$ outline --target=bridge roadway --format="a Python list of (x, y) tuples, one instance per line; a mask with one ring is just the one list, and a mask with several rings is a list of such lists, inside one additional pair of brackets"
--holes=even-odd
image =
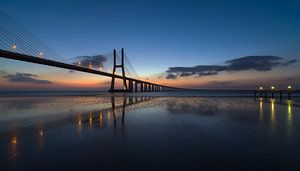
[[(52, 60), (42, 58), (13, 52), (2, 50), (0, 50), (0, 57), (10, 59), (27, 62), (33, 63), (50, 66), (67, 69), (83, 72), (109, 77), (113, 77), (114, 76), (116, 78), (123, 79), (123, 77), (119, 75), (114, 75), (110, 73), (105, 72), (83, 67), (71, 64), (68, 64)], [(130, 82), (129, 83), (129, 87), (128, 92), (138, 92), (138, 90), (137, 85), (140, 84), (140, 92), (160, 91), (168, 89), (169, 90), (181, 90), (182, 88), (173, 87), (149, 82), (128, 77), (125, 77), (126, 81)], [(135, 82), (135, 88), (133, 88), (133, 82)]]

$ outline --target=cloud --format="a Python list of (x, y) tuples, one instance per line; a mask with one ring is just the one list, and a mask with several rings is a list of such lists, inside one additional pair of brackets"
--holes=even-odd
[(169, 74), (165, 77), (168, 79), (176, 79), (177, 77), (177, 76), (173, 74)]
[(209, 76), (216, 75), (219, 73), (216, 71), (208, 71), (210, 72), (205, 72), (199, 73), (197, 74), (201, 77), (202, 76)]
[(178, 76), (183, 77), (191, 76), (193, 75), (197, 75), (201, 77), (204, 76), (209, 76), (216, 75), (220, 72), (224, 71), (231, 72), (235, 72), (249, 70), (254, 70), (259, 72), (272, 70), (274, 67), (279, 66), (285, 66), (293, 64), (297, 62), (297, 60), (295, 59), (285, 61), (284, 58), (275, 56), (244, 56), (246, 57), (236, 58), (238, 59), (229, 60), (224, 62), (224, 65), (200, 65), (193, 67), (171, 67), (166, 71), (168, 74), (166, 78), (169, 79), (176, 79)]
[(280, 61), (284, 58), (273, 56), (247, 56), (241, 58), (230, 60), (225, 62), (225, 64), (228, 64), (227, 71), (235, 71), (250, 70), (263, 71), (267, 71), (272, 70), (272, 68), (279, 65), (283, 65), (284, 63)]
[(52, 82), (47, 80), (42, 80), (36, 79), (38, 76), (34, 74), (26, 73), (20, 73), (18, 72), (14, 75), (12, 75), (10, 74), (2, 77), (5, 78), (10, 81), (15, 82), (25, 82), (41, 84), (52, 84)]
[(284, 65), (288, 65), (296, 63), (298, 61), (295, 59), (293, 59), (288, 61), (284, 63), (282, 64)]
[(190, 72), (192, 73), (186, 72), (184, 72), (180, 74), (180, 77), (185, 77), (190, 76), (195, 74), (195, 72)]
[(102, 55), (95, 55), (93, 56), (80, 56), (76, 57), (77, 62), (72, 63), (75, 64), (79, 64), (79, 62), (81, 66), (85, 67), (89, 67), (91, 64), (93, 68), (99, 68), (99, 67), (103, 68), (104, 65), (102, 64), (107, 61), (107, 57), (106, 57)]

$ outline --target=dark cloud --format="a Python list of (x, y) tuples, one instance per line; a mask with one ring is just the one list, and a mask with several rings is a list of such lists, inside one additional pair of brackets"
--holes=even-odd
[(5, 78), (9, 80), (9, 81), (16, 82), (27, 82), (41, 84), (52, 84), (52, 82), (47, 80), (42, 80), (36, 79), (38, 76), (34, 74), (26, 73), (17, 73), (14, 75), (10, 74), (2, 77)]
[(195, 67), (170, 67), (168, 71), (166, 72), (170, 73), (167, 75), (167, 79), (175, 79), (178, 77), (174, 74), (179, 74), (180, 77), (185, 77), (194, 75), (198, 74), (198, 76), (202, 76), (215, 75), (220, 71), (222, 71), (226, 70), (226, 66), (212, 65), (199, 65)]
[(284, 58), (273, 56), (248, 56), (244, 57), (227, 61), (224, 63), (228, 64), (227, 71), (235, 71), (250, 70), (263, 71), (267, 71), (272, 70), (273, 67), (283, 64), (281, 61)]
[(234, 72), (248, 70), (254, 70), (259, 72), (264, 71), (269, 71), (273, 69), (273, 67), (280, 66), (285, 66), (293, 64), (297, 62), (297, 61), (298, 60), (294, 59), (287, 61), (283, 61), (285, 60), (281, 57), (273, 56), (248, 56), (244, 57), (231, 60), (225, 61), (225, 65), (200, 65), (193, 67), (171, 67), (166, 71), (168, 74), (166, 78), (169, 79), (176, 79), (178, 74), (181, 77), (185, 77), (194, 75), (203, 76), (209, 76), (216, 75), (220, 72), (225, 71), (230, 72)]
[(222, 71), (226, 69), (227, 68), (226, 66), (214, 65), (197, 65), (199, 66), (191, 67), (169, 67), (168, 73), (179, 73), (177, 72), (184, 73), (194, 73), (194, 74), (203, 72), (212, 71)]
[(296, 63), (298, 60), (294, 59), (290, 60), (286, 62), (282, 64), (284, 65), (288, 65)]
[(201, 77), (202, 76), (209, 76), (216, 75), (219, 73), (216, 71), (210, 71), (206, 72), (199, 73), (197, 74)]
[(184, 72), (180, 74), (180, 77), (185, 77), (190, 76), (196, 74), (193, 72)]
[(177, 77), (177, 76), (173, 74), (169, 74), (165, 77), (168, 79), (176, 79)]
[(102, 55), (96, 55), (92, 56), (82, 56), (76, 57), (77, 62), (72, 63), (78, 65), (80, 63), (81, 66), (85, 67), (89, 67), (91, 64), (93, 68), (97, 68), (102, 67), (103, 69), (104, 65), (104, 61), (105, 62), (107, 61), (107, 57), (106, 57)]

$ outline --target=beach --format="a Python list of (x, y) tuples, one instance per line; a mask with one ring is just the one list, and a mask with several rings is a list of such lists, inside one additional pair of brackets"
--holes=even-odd
[(101, 93), (97, 95), (78, 95), (74, 94), (29, 96), (8, 96), (0, 98), (0, 147), (1, 151), (0, 158), (1, 168), (6, 169), (54, 170), (71, 169), (136, 170), (145, 168), (155, 170), (177, 169), (181, 170), (188, 169), (193, 170), (206, 169), (210, 170), (219, 169), (274, 169), (285, 170), (299, 168), (300, 164), (297, 162), (300, 156), (300, 151), (297, 147), (300, 142), (300, 135), (296, 132), (300, 131), (300, 108), (291, 101), (285, 100), (283, 101), (250, 97), (222, 96), (184, 96), (176, 94), (165, 96), (157, 96), (151, 93), (115, 94)]

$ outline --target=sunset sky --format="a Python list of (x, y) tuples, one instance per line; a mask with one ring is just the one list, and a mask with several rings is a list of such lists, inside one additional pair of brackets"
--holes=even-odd
[[(48, 57), (50, 59), (69, 62), (87, 61), (98, 67), (106, 66), (112, 59), (112, 50), (124, 48), (128, 58), (141, 78), (174, 86), (194, 88), (223, 89), (252, 89), (262, 85), (268, 87), (273, 85), (279, 88), (285, 88), (290, 85), (299, 90), (300, 76), (299, 66), (300, 54), (300, 2), (292, 0), (263, 0), (243, 1), (237, 0), (223, 1), (219, 0), (193, 1), (184, 0), (180, 1), (174, 0), (157, 1), (153, 0), (125, 1), (107, 0), (42, 0), (0, 0), (0, 10), (22, 26), (51, 49), (60, 55)], [(0, 58), (0, 90), (101, 90), (109, 87), (110, 79), (100, 76), (26, 63)], [(0, 49), (9, 49), (5, 45), (0, 44)], [(6, 24), (0, 19), (0, 26)]]

